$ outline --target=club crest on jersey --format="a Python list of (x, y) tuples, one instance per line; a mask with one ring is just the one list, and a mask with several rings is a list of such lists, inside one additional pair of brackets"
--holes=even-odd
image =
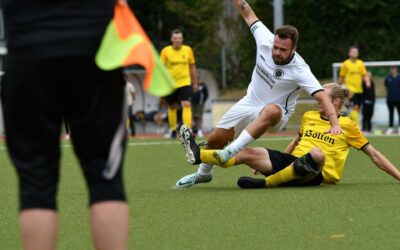
[(283, 70), (279, 69), (276, 69), (274, 72), (273, 76), (278, 79), (281, 79), (282, 78), (284, 74)]

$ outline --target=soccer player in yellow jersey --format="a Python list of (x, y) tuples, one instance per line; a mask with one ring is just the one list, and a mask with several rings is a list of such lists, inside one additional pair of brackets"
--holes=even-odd
[(195, 64), (195, 59), (193, 51), (190, 46), (183, 45), (183, 35), (181, 31), (176, 29), (171, 32), (171, 44), (162, 49), (160, 56), (162, 61), (168, 70), (168, 71), (176, 83), (176, 88), (173, 93), (166, 97), (168, 104), (168, 118), (170, 129), (172, 132), (171, 137), (176, 138), (176, 130), (178, 118), (177, 115), (177, 107), (179, 103), (182, 108), (182, 121), (187, 127), (191, 128), (192, 118), (191, 100), (193, 91), (197, 91), (198, 86), (197, 77), (197, 72)]
[(371, 85), (369, 77), (367, 75), (367, 71), (364, 62), (358, 58), (359, 54), (359, 49), (355, 46), (351, 46), (349, 50), (349, 59), (345, 60), (341, 66), (339, 75), (340, 75), (339, 84), (345, 84), (345, 87), (352, 93), (351, 102), (352, 108), (349, 117), (358, 124), (360, 107), (362, 102), (362, 95), (363, 91), (362, 86), (362, 81), (364, 80), (368, 89)]
[(227, 162), (221, 163), (218, 158), (218, 150), (200, 150), (197, 145), (190, 151), (185, 153), (195, 154), (201, 162), (206, 162), (218, 165), (225, 168), (241, 164), (247, 164), (258, 173), (261, 173), (267, 177), (262, 179), (247, 177), (240, 177), (237, 184), (242, 188), (254, 188), (275, 187), (283, 184), (288, 185), (319, 185), (322, 183), (336, 183), (340, 181), (348, 154), (351, 147), (361, 150), (368, 155), (374, 164), (384, 171), (398, 180), (400, 180), (400, 173), (396, 167), (368, 142), (354, 121), (345, 116), (341, 116), (339, 112), (346, 96), (347, 90), (342, 89), (339, 84), (334, 83), (330, 83), (323, 86), (325, 90), (330, 97), (335, 109), (340, 125), (344, 131), (342, 134), (333, 135), (327, 132), (330, 126), (328, 119), (323, 113), (322, 107), (318, 104), (318, 111), (309, 111), (304, 114), (299, 132), (295, 138), (288, 146), (284, 152), (259, 147), (255, 148), (245, 148)]

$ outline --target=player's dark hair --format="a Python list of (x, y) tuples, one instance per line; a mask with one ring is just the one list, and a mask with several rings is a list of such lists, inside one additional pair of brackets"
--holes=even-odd
[(285, 25), (281, 27), (280, 27), (275, 30), (275, 35), (282, 39), (288, 39), (288, 38), (292, 41), (293, 47), (297, 46), (298, 41), (299, 37), (299, 33), (296, 27), (295, 27), (291, 25)]
[(171, 36), (174, 34), (183, 34), (181, 30), (179, 29), (175, 29), (171, 31)]

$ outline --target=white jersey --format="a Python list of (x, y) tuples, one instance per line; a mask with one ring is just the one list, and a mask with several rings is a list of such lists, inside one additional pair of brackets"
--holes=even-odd
[(257, 46), (256, 64), (252, 74), (252, 78), (245, 97), (246, 102), (264, 106), (270, 103), (279, 104), (285, 111), (285, 115), (290, 116), (293, 114), (298, 96), (301, 88), (308, 92), (311, 95), (323, 89), (319, 82), (312, 73), (309, 67), (300, 55), (296, 53), (290, 62), (285, 65), (278, 65), (274, 63), (272, 56), (272, 50), (274, 39), (274, 34), (260, 21), (256, 21), (250, 28), (256, 42)]

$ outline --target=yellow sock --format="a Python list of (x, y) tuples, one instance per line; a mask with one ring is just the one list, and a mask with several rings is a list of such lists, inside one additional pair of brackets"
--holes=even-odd
[(289, 165), (289, 166), (274, 174), (267, 177), (266, 178), (266, 186), (269, 187), (275, 187), (293, 180), (297, 178), (294, 173), (292, 165)]
[(236, 161), (236, 157), (235, 156), (231, 158), (230, 159), (222, 164), (219, 165), (220, 167), (225, 168), (229, 168), (235, 165)]
[(216, 150), (212, 150), (202, 149), (200, 151), (200, 159), (202, 163), (205, 163), (218, 165), (222, 164), (219, 158), (217, 152), (216, 154)]
[(176, 131), (177, 121), (177, 110), (175, 109), (171, 109), (169, 106), (168, 111), (168, 119), (170, 128), (172, 131)]
[(237, 158), (233, 157), (229, 159), (225, 162), (221, 163), (220, 159), (217, 153), (215, 152), (218, 150), (213, 150), (201, 149), (200, 152), (200, 159), (202, 163), (212, 164), (217, 165), (223, 168), (227, 168), (231, 167), (235, 165), (236, 159)]
[(191, 106), (187, 106), (189, 107), (183, 107), (182, 110), (182, 120), (183, 124), (187, 126), (189, 128), (191, 128), (192, 118), (192, 110)]
[(358, 110), (354, 110), (354, 109), (350, 112), (349, 117), (350, 119), (354, 121), (357, 125), (358, 127), (359, 123), (359, 112)]

